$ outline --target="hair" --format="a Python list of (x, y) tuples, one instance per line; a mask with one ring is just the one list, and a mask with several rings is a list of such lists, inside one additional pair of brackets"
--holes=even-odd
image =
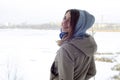
[(71, 39), (74, 33), (75, 27), (79, 18), (80, 15), (79, 10), (75, 9), (70, 9), (66, 11), (65, 14), (65, 16), (67, 12), (70, 12), (71, 18), (70, 24), (71, 28), (67, 35), (66, 35), (61, 39), (63, 40), (58, 41), (58, 45), (60, 45), (65, 41), (70, 39), (70, 37)]

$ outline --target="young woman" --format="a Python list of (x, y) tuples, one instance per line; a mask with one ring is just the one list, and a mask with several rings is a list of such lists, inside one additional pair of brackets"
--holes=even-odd
[(61, 40), (59, 42), (58, 40), (58, 45), (60, 45), (60, 49), (57, 52), (57, 54), (53, 63), (51, 67), (51, 71), (50, 80), (88, 80), (96, 74), (96, 71), (94, 57), (94, 53), (96, 52), (97, 48), (96, 42), (95, 42), (94, 38), (90, 35), (85, 32), (93, 25), (95, 20), (94, 16), (89, 13), (88, 12), (84, 10), (74, 9), (68, 9), (65, 14), (61, 26), (62, 24), (60, 36)]

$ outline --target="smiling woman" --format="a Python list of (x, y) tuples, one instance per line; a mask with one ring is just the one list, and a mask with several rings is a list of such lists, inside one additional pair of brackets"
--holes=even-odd
[(57, 51), (57, 53), (54, 61), (51, 67), (50, 76), (50, 80), (87, 80), (94, 76), (95, 76), (96, 72), (96, 68), (94, 58), (94, 53), (96, 53), (97, 47), (97, 45), (94, 39), (91, 35), (87, 34), (86, 32), (94, 23), (95, 19), (93, 15), (88, 12), (84, 10), (76, 9), (70, 9), (66, 11), (62, 22), (61, 28), (60, 39), (62, 40), (59, 40), (58, 44), (60, 47)]

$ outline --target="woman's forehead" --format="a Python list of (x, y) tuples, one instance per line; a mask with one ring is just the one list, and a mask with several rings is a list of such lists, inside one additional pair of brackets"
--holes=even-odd
[(68, 12), (65, 14), (66, 18), (70, 18), (71, 17), (70, 12)]

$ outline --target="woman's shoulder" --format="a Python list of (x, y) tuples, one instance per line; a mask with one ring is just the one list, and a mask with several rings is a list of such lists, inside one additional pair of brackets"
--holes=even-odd
[[(80, 52), (75, 46), (70, 43), (72, 42), (67, 42), (63, 44), (62, 44), (60, 48), (60, 52), (62, 50), (63, 52), (63, 50), (67, 52), (68, 54), (76, 55), (77, 52)], [(75, 54), (73, 54), (73, 53), (74, 53)]]
[(69, 42), (66, 42), (62, 44), (60, 48), (63, 49), (71, 49), (72, 48)]

